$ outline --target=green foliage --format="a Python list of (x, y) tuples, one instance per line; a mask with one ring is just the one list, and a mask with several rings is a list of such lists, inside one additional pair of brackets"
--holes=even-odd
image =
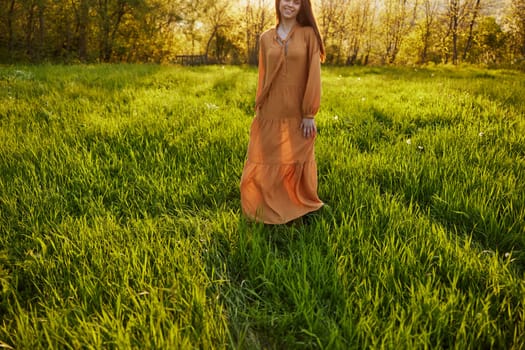
[[(250, 0), (74, 0), (68, 1), (30, 0), (0, 0), (0, 63), (36, 63), (54, 62), (67, 63), (119, 62), (134, 63), (182, 63), (181, 55), (206, 56), (208, 63), (247, 64), (256, 65), (258, 58), (258, 40), (261, 33), (275, 24), (275, 9), (272, 1)], [(318, 24), (326, 47), (326, 63), (338, 65), (350, 65), (389, 64), (404, 65), (448, 62), (508, 66), (514, 69), (523, 68), (525, 56), (524, 0), (493, 1), (395, 0), (374, 1), (370, 0), (323, 0), (313, 2)]]
[(467, 69), (327, 68), (323, 71), (323, 97), (316, 150), (321, 198), (332, 207), (288, 226), (265, 226), (246, 222), (240, 213), (238, 184), (243, 165), (254, 104), (256, 70), (242, 67), (203, 67), (191, 69), (150, 65), (75, 66), (0, 67), (0, 347), (23, 349), (50, 348), (317, 348), (340, 349), (383, 348), (523, 348), (525, 332), (525, 166), (524, 75), (516, 72)]

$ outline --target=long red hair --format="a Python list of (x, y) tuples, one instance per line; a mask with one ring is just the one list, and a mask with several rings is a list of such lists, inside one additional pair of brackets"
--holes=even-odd
[[(319, 43), (320, 50), (321, 62), (324, 62), (326, 54), (325, 49), (321, 35), (315, 18), (310, 0), (301, 0), (301, 4), (299, 12), (296, 19), (298, 23), (302, 26), (308, 26), (312, 27), (317, 38)], [(276, 14), (276, 18), (277, 26), (279, 25), (281, 17), (280, 8), (279, 10), (281, 0), (276, 0), (275, 3)]]

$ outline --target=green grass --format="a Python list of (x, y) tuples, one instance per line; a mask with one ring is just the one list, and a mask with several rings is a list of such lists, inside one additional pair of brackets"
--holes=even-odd
[(250, 224), (241, 217), (238, 186), (245, 155), (254, 102), (256, 69), (237, 67), (209, 67), (189, 68), (142, 65), (78, 66), (0, 66), (0, 347), (21, 349), (266, 348), (386, 349), (423, 348), (479, 349), (484, 348), (525, 349), (525, 74), (516, 72), (471, 69), (323, 68), (323, 106), (317, 120), (320, 131), (316, 149), (319, 171), (319, 194), (333, 209), (314, 216), (310, 225), (272, 227)]

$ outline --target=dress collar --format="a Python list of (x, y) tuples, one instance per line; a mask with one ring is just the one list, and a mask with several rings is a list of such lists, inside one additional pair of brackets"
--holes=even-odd
[(278, 31), (278, 24), (274, 29), (274, 39), (281, 42), (285, 42), (289, 40), (297, 28), (301, 26), (300, 25), (299, 23), (295, 23), (293, 27), (291, 28), (286, 37), (286, 38), (283, 39), (279, 36)]

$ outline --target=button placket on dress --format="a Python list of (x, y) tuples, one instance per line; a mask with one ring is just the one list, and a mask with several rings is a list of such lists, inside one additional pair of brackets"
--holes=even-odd
[(286, 75), (288, 70), (287, 69), (287, 65), (288, 61), (287, 57), (288, 53), (288, 45), (293, 36), (294, 32), (298, 25), (296, 24), (289, 32), (286, 38), (282, 39), (276, 29), (275, 35), (275, 39), (277, 43), (281, 48), (281, 53), (283, 56), (284, 65), (284, 69), (282, 73), (282, 75)]
[(289, 38), (284, 39), (284, 41), (276, 32), (276, 41), (279, 46), (280, 46), (281, 50), (281, 54), (283, 57), (284, 64), (284, 68), (282, 74), (282, 75), (286, 75), (287, 69), (287, 62), (288, 44), (288, 40)]

